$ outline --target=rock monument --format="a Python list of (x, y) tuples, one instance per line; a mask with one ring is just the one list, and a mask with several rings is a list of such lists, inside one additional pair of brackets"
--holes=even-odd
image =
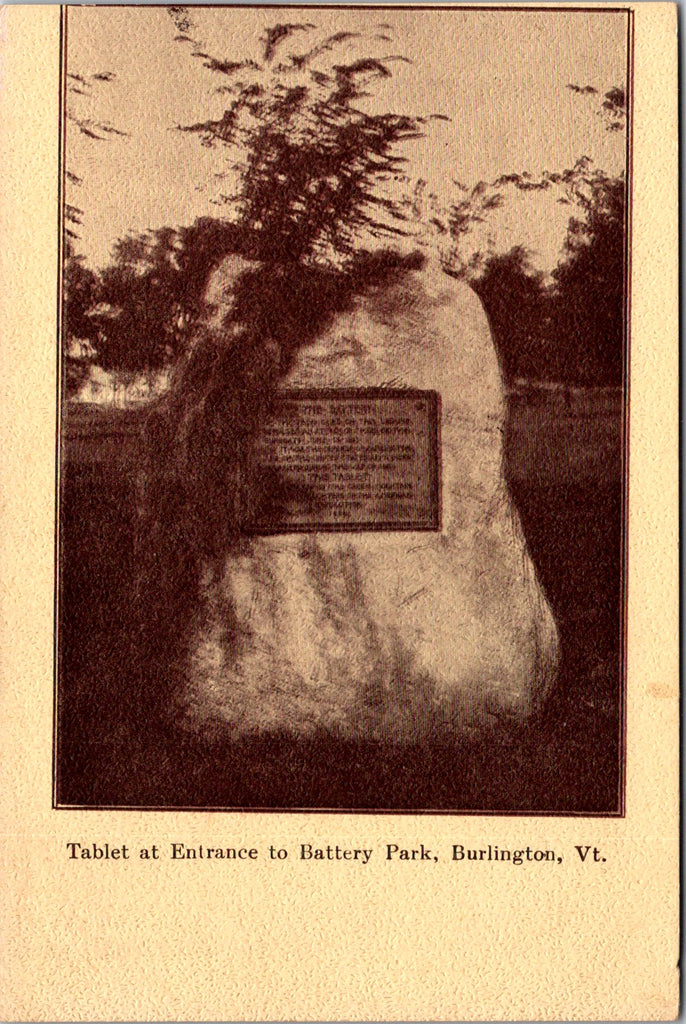
[[(233, 737), (272, 732), (307, 737), (321, 735), (396, 743), (448, 742), (527, 719), (540, 704), (555, 680), (558, 658), (557, 630), (530, 558), (503, 473), (504, 386), (487, 319), (473, 290), (429, 264), (365, 288), (289, 361), (270, 416), (243, 460), (281, 483), (278, 498), (217, 567), (207, 565), (201, 579), (200, 607), (185, 659), (178, 711), (189, 730), (220, 730)], [(230, 298), (232, 271), (244, 266), (234, 259), (214, 273), (205, 296), (215, 318)]]

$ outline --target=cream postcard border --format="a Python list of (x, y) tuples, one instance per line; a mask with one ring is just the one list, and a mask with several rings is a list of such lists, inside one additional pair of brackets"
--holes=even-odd
[[(54, 531), (59, 7), (9, 6), (0, 11), (0, 159), (4, 185), (0, 203), (0, 354), (3, 371), (1, 418), (0, 641), (2, 968), (0, 1015), (4, 1020), (364, 1020), (671, 1019), (677, 1014), (678, 898), (677, 252), (676, 6), (646, 2), (633, 6), (635, 39), (632, 266), (631, 407), (626, 815), (624, 819), (523, 817), (58, 811), (52, 809)], [(294, 847), (300, 842), (427, 845), (449, 851), (452, 843), (552, 847), (565, 853), (565, 865), (554, 873), (480, 865), (462, 869), (445, 855), (438, 865), (389, 866), (381, 859), (353, 872), (348, 865), (268, 862), (231, 866), (168, 861), (95, 864), (67, 860), (67, 841), (126, 843), (131, 847), (172, 842)], [(575, 844), (596, 846), (606, 860), (592, 866), (573, 855)]]

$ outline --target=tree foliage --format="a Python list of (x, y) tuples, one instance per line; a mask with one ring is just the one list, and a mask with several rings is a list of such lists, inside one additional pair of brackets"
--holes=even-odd
[[(625, 127), (627, 114), (627, 97), (625, 88), (621, 86), (614, 86), (602, 96), (602, 102), (596, 112), (603, 120), (608, 131), (620, 131)], [(581, 86), (571, 83), (566, 87), (574, 93), (581, 96), (588, 96), (597, 97), (599, 93), (597, 89), (591, 85)]]
[(77, 392), (86, 379), (91, 355), (94, 350), (93, 345), (97, 335), (97, 330), (88, 314), (97, 301), (98, 291), (98, 279), (96, 274), (84, 265), (83, 257), (70, 253), (65, 260), (63, 297), (64, 307), (63, 329), (62, 333), (64, 372), (67, 397)]
[(98, 316), (100, 335), (97, 347), (99, 361), (103, 368), (126, 370), (159, 368), (172, 357), (175, 346), (175, 330), (174, 315), (178, 314), (176, 298), (177, 284), (177, 271), (174, 260), (174, 246), (175, 234), (172, 229), (162, 229), (139, 236), (129, 236), (118, 241), (114, 248), (114, 262), (102, 272), (100, 289), (102, 313)]
[(561, 354), (560, 373), (580, 383), (621, 383), (623, 370), (625, 307), (625, 183), (623, 178), (613, 178), (597, 171), (590, 183), (590, 193), (578, 197), (584, 216), (572, 218), (569, 223), (564, 256), (552, 274), (554, 280), (551, 330)]
[(202, 295), (210, 272), (226, 254), (240, 248), (239, 232), (233, 225), (211, 218), (199, 218), (192, 225), (176, 229), (167, 227), (121, 238), (113, 247), (112, 262), (97, 275), (85, 268), (78, 256), (67, 263), (67, 335), (90, 339), (98, 365), (107, 370), (135, 372), (157, 370), (172, 363), (184, 353), (202, 308)]
[[(98, 325), (90, 314), (99, 301), (100, 282), (97, 274), (85, 266), (84, 258), (74, 250), (85, 211), (74, 201), (65, 200), (63, 219), (63, 314), (61, 338), (65, 388), (68, 397), (76, 394), (87, 378), (90, 364), (97, 357)], [(113, 126), (109, 121), (88, 116), (80, 107), (86, 100), (91, 99), (103, 85), (109, 85), (116, 77), (111, 71), (102, 71), (87, 75), (71, 71), (66, 73), (66, 87), (67, 101), (65, 109), (66, 128), (94, 142), (103, 142), (118, 137), (126, 137), (127, 133)], [(71, 166), (64, 169), (65, 185), (70, 199), (74, 198), (74, 190), (83, 185), (83, 179)], [(70, 160), (72, 154), (68, 148)]]
[[(74, 97), (92, 98), (99, 88), (114, 81), (116, 76), (110, 71), (101, 71), (88, 75), (69, 71), (66, 76), (66, 86), (67, 100), (65, 115), (67, 126), (82, 136), (94, 141), (107, 141), (116, 137), (127, 138), (127, 133), (116, 127), (106, 120), (89, 117), (79, 107), (84, 101)], [(72, 202), (66, 202), (64, 221), (65, 249), (68, 257), (73, 251), (73, 242), (78, 236), (78, 228), (82, 223), (83, 209)], [(83, 184), (83, 178), (71, 168), (65, 170), (66, 181), (72, 186), (78, 187)]]
[(546, 343), (546, 329), (549, 318), (549, 296), (543, 284), (543, 273), (532, 268), (529, 256), (524, 246), (515, 246), (505, 254), (491, 257), (485, 261), (479, 274), (472, 279), (474, 289), (481, 299), (487, 312), (495, 343), (506, 379), (512, 380), (518, 377), (538, 377), (544, 368), (543, 363), (548, 362), (547, 370), (551, 369)]
[[(572, 384), (621, 384), (623, 377), (625, 306), (625, 176), (612, 176), (595, 167), (585, 155), (569, 169), (544, 173), (537, 178), (525, 172), (508, 173), (469, 189), (456, 181), (457, 194), (446, 219), (452, 245), (446, 257), (448, 272), (469, 280), (481, 297), (487, 311), (506, 376), (556, 380)], [(509, 194), (547, 192), (559, 203), (569, 207), (571, 212), (562, 254), (549, 283), (532, 267), (529, 252), (519, 244), (505, 254), (470, 252), (468, 242), (473, 226), (485, 223), (494, 211), (505, 205)], [(617, 132), (625, 127), (627, 112), (626, 91), (617, 85), (601, 95), (594, 86), (570, 84), (568, 88), (578, 96), (591, 98), (608, 131)]]
[[(238, 180), (237, 192), (220, 197), (232, 205), (236, 221), (254, 237), (254, 256), (269, 264), (310, 263), (327, 254), (349, 259), (362, 232), (383, 237), (400, 233), (405, 215), (397, 202), (383, 193), (383, 185), (393, 180), (405, 159), (396, 151), (399, 144), (421, 136), (427, 119), (389, 112), (375, 115), (360, 108), (372, 83), (391, 77), (390, 63), (406, 59), (395, 55), (364, 55), (334, 63), (334, 55), (352, 42), (367, 41), (357, 33), (339, 31), (296, 52), (283, 49), (287, 41), (308, 40), (315, 26), (301, 22), (274, 24), (261, 38), (261, 60), (216, 57), (184, 33), (180, 38), (193, 44), (192, 56), (223, 80), (217, 91), (230, 101), (221, 117), (181, 126), (178, 130), (197, 134), (206, 146), (224, 145), (233, 155), (230, 165)], [(179, 26), (179, 9), (172, 15)], [(187, 18), (182, 23), (190, 31)]]
[(614, 178), (596, 170), (573, 183), (575, 202), (580, 215), (570, 218), (563, 254), (547, 285), (541, 272), (533, 270), (526, 250), (518, 245), (505, 254), (472, 260), (468, 268), (460, 267), (458, 275), (468, 276), (485, 305), (507, 379), (521, 377), (554, 380), (576, 385), (623, 383), (623, 365), (625, 310), (625, 183), (623, 177)]

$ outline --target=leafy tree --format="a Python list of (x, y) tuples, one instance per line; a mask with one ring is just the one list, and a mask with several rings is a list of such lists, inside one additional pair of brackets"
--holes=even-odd
[[(356, 107), (373, 81), (390, 77), (388, 65), (399, 57), (361, 57), (337, 64), (331, 55), (360, 36), (342, 31), (307, 47), (301, 53), (285, 53), (285, 44), (312, 32), (309, 24), (278, 24), (267, 30), (261, 40), (262, 60), (221, 60), (213, 57), (187, 34), (195, 30), (188, 9), (176, 7), (169, 9), (181, 41), (193, 43), (193, 56), (223, 80), (217, 91), (230, 98), (230, 106), (219, 121), (206, 121), (179, 128), (197, 134), (206, 145), (226, 148), (238, 176), (237, 194), (220, 198), (232, 205), (230, 222), (201, 217), (192, 226), (154, 231), (120, 240), (114, 248), (112, 264), (101, 272), (97, 290), (91, 292), (92, 308), (83, 324), (93, 341), (97, 361), (105, 370), (132, 371), (157, 369), (176, 360), (189, 348), (201, 311), (201, 298), (211, 269), (229, 252), (239, 252), (262, 263), (264, 271), (251, 285), (251, 293), (235, 304), (234, 316), (264, 337), (276, 331), (298, 340), (317, 320), (314, 309), (326, 314), (324, 307), (341, 285), (302, 274), (320, 260), (352, 260), (360, 234), (387, 235), (402, 233), (403, 209), (379, 192), (403, 163), (394, 151), (397, 144), (421, 134), (423, 119), (391, 114), (370, 115)], [(102, 140), (121, 133), (106, 122), (97, 122), (69, 113), (70, 124), (89, 138)], [(108, 73), (90, 77), (72, 75), (69, 88), (75, 95), (89, 93), (94, 85), (114, 77)], [(307, 318), (295, 308), (294, 298), (306, 296)], [(73, 208), (74, 223), (81, 213)]]
[(589, 195), (596, 173), (589, 158), (582, 155), (571, 168), (555, 172), (544, 171), (537, 179), (527, 172), (513, 172), (500, 175), (490, 182), (480, 181), (471, 190), (456, 181), (458, 197), (451, 206), (447, 218), (447, 226), (454, 243), (446, 258), (449, 270), (455, 275), (469, 278), (479, 271), (484, 258), (482, 253), (471, 254), (465, 244), (474, 226), (486, 222), (495, 210), (502, 208), (511, 196), (517, 193), (530, 194), (548, 192), (557, 196), (557, 202), (564, 205), (582, 205), (584, 198)]
[(90, 308), (82, 321), (90, 329), (98, 364), (108, 370), (135, 372), (161, 369), (183, 355), (202, 310), (202, 296), (210, 271), (228, 254), (241, 246), (235, 225), (207, 217), (197, 219), (193, 225), (176, 229), (167, 227), (120, 239), (114, 246), (112, 263), (102, 270), (97, 287), (89, 292)]
[[(307, 36), (315, 27), (308, 23), (279, 23), (266, 30), (261, 40), (261, 60), (221, 58), (212, 55), (184, 33), (179, 38), (194, 44), (193, 56), (224, 81), (217, 91), (231, 100), (221, 117), (178, 127), (180, 131), (198, 134), (205, 146), (227, 146), (235, 155), (230, 167), (239, 176), (237, 193), (220, 197), (233, 205), (236, 220), (253, 238), (252, 256), (270, 264), (308, 263), (331, 254), (350, 259), (363, 232), (382, 237), (404, 232), (400, 224), (407, 217), (398, 203), (382, 194), (380, 187), (393, 179), (404, 161), (395, 151), (400, 143), (421, 136), (426, 119), (393, 113), (369, 114), (357, 105), (372, 82), (391, 77), (390, 63), (406, 58), (365, 56), (334, 64), (330, 55), (352, 41), (363, 38), (357, 33), (338, 32), (300, 52), (283, 53), (285, 41)], [(178, 28), (178, 7), (173, 15)], [(181, 23), (190, 32), (187, 18)]]
[[(502, 174), (491, 182), (480, 182), (470, 190), (456, 182), (458, 197), (450, 209), (447, 221), (453, 245), (446, 258), (448, 272), (469, 280), (485, 302), (507, 378), (526, 376), (558, 380), (574, 384), (618, 384), (622, 382), (624, 342), (625, 226), (625, 177), (614, 177), (594, 167), (586, 155), (566, 170), (544, 173), (536, 179), (526, 172)], [(525, 250), (519, 245), (503, 255), (470, 252), (467, 241), (474, 226), (486, 222), (493, 211), (503, 206), (512, 192), (549, 192), (560, 203), (572, 209), (563, 254), (552, 274), (552, 283), (546, 286), (543, 275), (532, 270)], [(596, 114), (604, 119), (608, 131), (619, 131), (625, 126), (627, 109), (625, 89), (615, 86), (603, 95)], [(598, 90), (591, 86), (568, 85), (570, 90), (597, 103)]]
[[(99, 280), (96, 274), (84, 266), (83, 258), (75, 250), (84, 211), (75, 201), (65, 201), (63, 231), (63, 318), (61, 336), (66, 397), (71, 397), (76, 394), (87, 378), (98, 337), (98, 324), (87, 314), (99, 301)], [(115, 77), (111, 71), (103, 71), (88, 75), (68, 71), (66, 77), (67, 102), (65, 112), (69, 160), (72, 154), (69, 143), (73, 140), (73, 133), (100, 142), (127, 135), (107, 121), (90, 118), (78, 108), (82, 101), (78, 97), (90, 98), (101, 87), (113, 81)], [(73, 199), (73, 190), (83, 185), (83, 179), (71, 167), (65, 170), (66, 185), (71, 189), (69, 199)]]
[(627, 98), (625, 88), (616, 86), (604, 94), (603, 101), (601, 108), (603, 115), (606, 119), (608, 130), (613, 131), (618, 131), (623, 129), (626, 124), (627, 110)]
[(521, 246), (514, 246), (507, 254), (493, 256), (484, 262), (479, 275), (472, 278), (472, 285), (482, 301), (488, 316), (496, 346), (506, 379), (510, 381), (517, 377), (538, 378), (551, 375), (554, 370), (555, 355), (548, 343), (549, 297), (543, 283), (544, 274), (532, 268), (527, 251)]
[(84, 265), (84, 257), (77, 255), (72, 255), (67, 259), (65, 267), (66, 304), (65, 315), (65, 324), (68, 337), (88, 339), (95, 336), (93, 325), (87, 314), (97, 300), (99, 283), (97, 275)]
[(118, 241), (114, 248), (114, 262), (101, 272), (102, 287), (100, 291), (102, 309), (95, 316), (99, 329), (97, 349), (99, 363), (104, 369), (129, 370), (146, 370), (160, 368), (172, 356), (175, 342), (173, 317), (177, 309), (177, 272), (174, 262), (174, 231), (169, 228), (136, 236), (129, 236)]
[(589, 172), (575, 179), (570, 200), (581, 215), (570, 218), (563, 256), (551, 274), (552, 282), (546, 285), (543, 273), (532, 268), (526, 250), (517, 245), (504, 255), (477, 256), (456, 271), (459, 276), (468, 276), (485, 306), (507, 380), (521, 377), (555, 380), (577, 385), (621, 384), (623, 371), (624, 333), (624, 275), (625, 271), (624, 230), (625, 187), (623, 177), (615, 178), (598, 171)]
[(75, 395), (86, 380), (97, 336), (97, 327), (87, 315), (97, 301), (99, 284), (98, 276), (84, 265), (83, 257), (72, 253), (65, 259), (63, 300), (64, 304), (63, 333), (63, 356), (65, 385), (67, 397)]
[(613, 178), (598, 171), (589, 182), (589, 191), (576, 197), (585, 216), (570, 218), (564, 256), (553, 273), (554, 283), (551, 328), (562, 355), (561, 370), (565, 378), (576, 383), (621, 384), (623, 375), (625, 266), (625, 183), (623, 177)]

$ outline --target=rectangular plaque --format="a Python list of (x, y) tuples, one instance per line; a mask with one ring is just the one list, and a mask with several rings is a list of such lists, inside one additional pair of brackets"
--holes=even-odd
[(363, 530), (438, 530), (440, 525), (439, 414), (439, 397), (437, 392), (393, 389), (354, 389), (346, 390), (307, 390), (283, 392), (278, 398), (275, 412), (259, 433), (251, 452), (258, 479), (266, 482), (267, 499), (251, 529), (256, 533)]

